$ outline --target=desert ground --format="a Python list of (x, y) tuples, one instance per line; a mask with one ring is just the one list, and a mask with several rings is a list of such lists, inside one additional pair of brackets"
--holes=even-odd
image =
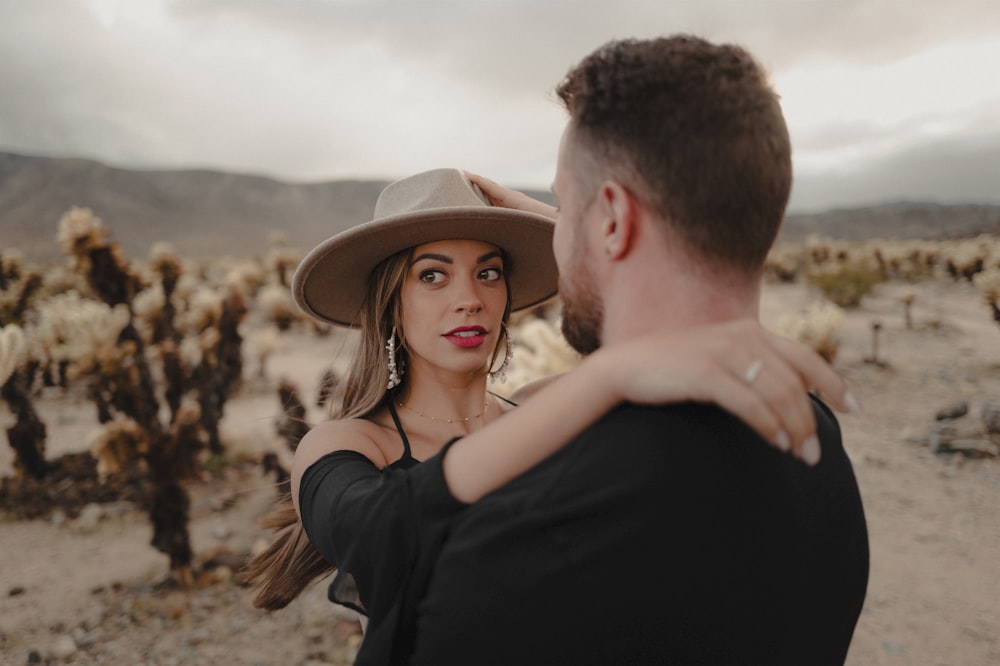
[[(988, 456), (989, 440), (981, 437), (981, 454), (937, 454), (927, 441), (937, 413), (963, 400), (970, 412), (958, 425), (975, 435), (983, 406), (1000, 406), (1000, 329), (974, 287), (964, 282), (931, 281), (915, 285), (885, 282), (844, 318), (839, 334), (840, 348), (834, 363), (863, 407), (863, 414), (841, 416), (845, 445), (855, 466), (866, 509), (871, 543), (871, 574), (867, 597), (847, 662), (852, 665), (941, 664), (1000, 664), (1000, 459)], [(355, 616), (326, 602), (324, 582), (313, 587), (287, 609), (271, 614), (254, 609), (236, 574), (239, 559), (270, 538), (258, 523), (277, 497), (274, 481), (256, 465), (244, 462), (191, 482), (191, 533), (196, 559), (226, 561), (188, 590), (169, 583), (167, 559), (149, 545), (151, 531), (146, 516), (127, 503), (94, 505), (75, 518), (57, 513), (42, 519), (20, 520), (0, 516), (0, 664), (350, 664), (361, 637)], [(226, 406), (224, 431), (231, 454), (251, 461), (273, 449), (287, 461), (290, 455), (275, 433), (274, 420), (281, 410), (275, 389), (280, 378), (288, 378), (301, 388), (312, 422), (324, 417), (313, 405), (321, 372), (342, 345), (336, 336), (319, 337), (303, 330), (285, 333), (260, 378), (256, 367), (248, 363), (243, 388)], [(47, 456), (87, 449), (87, 435), (98, 425), (93, 405), (79, 393), (46, 392), (35, 403), (48, 428)], [(804, 283), (766, 286), (761, 319), (770, 326), (820, 298)], [(914, 288), (911, 329), (905, 325), (901, 295)], [(11, 475), (12, 451), (0, 447), (0, 476)], [(872, 359), (872, 323), (881, 324), (877, 359)]]

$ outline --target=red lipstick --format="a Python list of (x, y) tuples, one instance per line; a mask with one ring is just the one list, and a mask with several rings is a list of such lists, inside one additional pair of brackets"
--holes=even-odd
[(451, 330), (443, 335), (447, 340), (458, 347), (467, 348), (474, 348), (480, 346), (485, 341), (486, 335), (486, 331), (483, 327), (477, 326), (461, 326)]

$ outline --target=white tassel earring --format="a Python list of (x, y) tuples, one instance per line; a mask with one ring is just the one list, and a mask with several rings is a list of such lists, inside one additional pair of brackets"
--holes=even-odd
[(396, 327), (394, 326), (385, 348), (388, 352), (388, 367), (389, 377), (386, 390), (394, 388), (401, 383), (402, 370), (397, 367), (396, 358)]
[(505, 324), (502, 324), (505, 334), (505, 357), (503, 362), (500, 367), (494, 372), (490, 373), (491, 384), (497, 381), (501, 384), (505, 384), (507, 379), (506, 374), (507, 369), (513, 356), (513, 342), (509, 330)]

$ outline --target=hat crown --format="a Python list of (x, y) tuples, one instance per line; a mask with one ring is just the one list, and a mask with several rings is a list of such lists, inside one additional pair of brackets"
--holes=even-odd
[(475, 185), (458, 169), (434, 169), (392, 183), (385, 188), (377, 199), (374, 214), (376, 220), (415, 212), (460, 207), (490, 207), (488, 203)]

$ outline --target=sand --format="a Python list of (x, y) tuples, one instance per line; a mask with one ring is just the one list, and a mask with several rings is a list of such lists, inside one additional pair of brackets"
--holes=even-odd
[[(866, 601), (848, 659), (848, 664), (1000, 664), (1000, 459), (936, 454), (926, 443), (936, 412), (958, 401), (967, 401), (973, 425), (983, 405), (1000, 405), (1000, 329), (971, 285), (930, 281), (918, 284), (884, 283), (856, 309), (845, 313), (836, 365), (863, 406), (861, 416), (841, 416), (845, 445), (856, 469), (867, 513), (871, 544), (871, 577)], [(249, 593), (224, 566), (195, 589), (181, 590), (167, 584), (167, 559), (148, 545), (151, 531), (145, 516), (127, 503), (94, 507), (75, 520), (58, 515), (30, 521), (0, 520), (0, 664), (27, 664), (32, 658), (75, 664), (293, 664), (350, 663), (360, 638), (355, 618), (325, 601), (325, 584), (315, 586), (283, 612), (268, 614), (251, 608)], [(250, 362), (243, 391), (227, 404), (224, 425), (232, 454), (253, 458), (270, 449), (289, 456), (274, 433), (273, 420), (280, 410), (274, 387), (283, 376), (301, 386), (314, 421), (323, 413), (312, 405), (323, 364), (337, 345), (336, 339), (297, 331), (284, 334), (261, 379)], [(268, 537), (257, 524), (276, 496), (273, 481), (256, 466), (244, 464), (190, 483), (192, 544), (199, 562), (219, 553), (245, 554)], [(97, 423), (92, 404), (73, 394), (46, 393), (35, 402), (49, 430), (48, 456), (87, 449), (87, 436)], [(819, 298), (805, 285), (767, 285), (761, 318), (769, 326)], [(916, 289), (912, 329), (906, 328), (900, 296)], [(864, 360), (872, 354), (872, 322), (881, 323), (879, 365)], [(0, 475), (10, 475), (11, 450), (0, 446)]]

